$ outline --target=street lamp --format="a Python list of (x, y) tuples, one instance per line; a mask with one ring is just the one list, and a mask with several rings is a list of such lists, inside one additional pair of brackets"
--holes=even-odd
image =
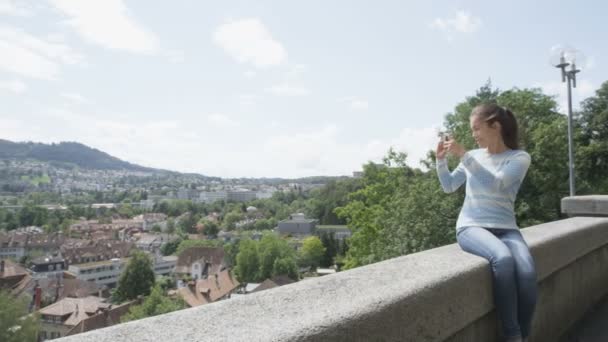
[(551, 49), (551, 64), (561, 70), (562, 78), (562, 82), (567, 82), (568, 112), (568, 140), (569, 162), (569, 178), (570, 196), (575, 196), (574, 154), (573, 153), (573, 126), (572, 103), (572, 87), (576, 88), (576, 74), (581, 71), (577, 68), (577, 64), (582, 64), (584, 56), (580, 51), (569, 47), (555, 46)]

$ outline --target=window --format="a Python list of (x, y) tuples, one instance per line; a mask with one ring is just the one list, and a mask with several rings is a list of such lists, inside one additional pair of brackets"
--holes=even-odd
[(49, 265), (48, 268), (49, 271), (53, 271), (54, 269), (54, 265)]

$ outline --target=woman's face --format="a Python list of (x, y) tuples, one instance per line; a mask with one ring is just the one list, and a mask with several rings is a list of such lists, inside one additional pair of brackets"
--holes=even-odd
[(493, 143), (502, 138), (500, 134), (500, 124), (496, 122), (489, 124), (481, 119), (478, 115), (474, 115), (470, 117), (470, 124), (472, 135), (475, 140), (476, 144), (481, 148), (486, 148), (489, 144)]

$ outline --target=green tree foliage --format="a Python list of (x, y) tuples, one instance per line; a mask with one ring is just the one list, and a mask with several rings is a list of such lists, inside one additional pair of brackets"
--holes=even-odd
[(176, 254), (178, 254), (176, 252), (180, 244), (183, 240), (181, 238), (177, 238), (168, 242), (161, 247), (161, 253), (165, 256)]
[(324, 252), (320, 262), (320, 266), (325, 267), (329, 267), (334, 264), (334, 260), (338, 254), (340, 245), (339, 246), (339, 241), (335, 239), (335, 234), (332, 232), (320, 232), (320, 239), (326, 252)]
[(258, 251), (260, 259), (259, 280), (262, 281), (268, 278), (272, 277), (276, 259), (291, 259), (295, 262), (296, 258), (295, 251), (286, 241), (275, 234), (267, 231), (263, 236), (259, 243)]
[(361, 180), (356, 178), (346, 178), (348, 179), (332, 180), (324, 186), (311, 192), (311, 198), (307, 201), (305, 211), (308, 217), (317, 219), (320, 224), (328, 225), (331, 224), (338, 224), (342, 225), (346, 223), (344, 219), (337, 216), (334, 211), (337, 207), (344, 206), (347, 202), (348, 194), (353, 192), (361, 188)]
[(164, 295), (164, 291), (161, 286), (158, 284), (153, 287), (149, 296), (139, 305), (132, 306), (127, 314), (121, 318), (121, 322), (125, 322), (135, 320), (167, 313), (185, 308), (184, 302), (179, 299), (172, 299)]
[(604, 194), (608, 193), (608, 149), (608, 81), (603, 83), (593, 96), (582, 102), (581, 109), (577, 118), (579, 131), (577, 132), (575, 149), (576, 153), (575, 159), (576, 163), (577, 183), (577, 194), (584, 194), (597, 193)]
[(237, 263), (235, 271), (237, 277), (240, 282), (256, 282), (259, 280), (260, 260), (258, 249), (258, 245), (255, 241), (248, 239), (240, 240), (239, 251), (236, 257)]
[(351, 268), (454, 242), (454, 228), (459, 208), (463, 198), (462, 191), (452, 196), (446, 196), (440, 187), (436, 176), (433, 171), (424, 173), (417, 169), (411, 169), (405, 165), (406, 155), (391, 149), (384, 159), (384, 164), (378, 165), (371, 163), (364, 165), (363, 188), (350, 195), (351, 200), (346, 206), (336, 209), (338, 215), (344, 217), (353, 231), (344, 267)]
[(213, 221), (206, 219), (202, 219), (199, 223), (202, 225), (203, 229), (203, 234), (209, 237), (216, 237), (219, 232), (219, 228), (218, 224), (214, 221)]
[(319, 266), (325, 254), (326, 249), (320, 239), (316, 236), (311, 236), (304, 239), (302, 247), (299, 252), (299, 261), (300, 265), (309, 267), (314, 269)]
[(149, 294), (151, 289), (155, 282), (155, 274), (154, 274), (152, 262), (149, 256), (142, 251), (134, 250), (131, 254), (131, 256), (125, 269), (120, 276), (116, 290), (113, 294), (115, 302), (122, 302), (134, 299), (141, 295), (145, 296)]
[[(434, 152), (430, 151), (424, 163), (429, 170), (425, 172), (407, 167), (404, 162), (406, 156), (390, 150), (383, 165), (368, 164), (364, 167), (363, 188), (348, 195), (349, 203), (335, 210), (339, 217), (343, 217), (354, 232), (349, 244), (345, 267), (350, 268), (454, 242), (454, 225), (463, 200), (463, 188), (452, 194), (444, 194), (441, 190), (435, 173)], [(511, 109), (516, 116), (520, 129), (520, 146), (532, 156), (532, 163), (519, 193), (514, 207), (519, 226), (524, 227), (561, 218), (560, 199), (568, 195), (568, 183), (567, 124), (566, 117), (558, 112), (554, 98), (543, 94), (539, 89), (513, 89), (505, 91), (493, 89), (489, 83), (479, 89), (475, 95), (456, 105), (454, 112), (446, 115), (444, 128), (468, 149), (475, 148), (470, 129), (470, 113), (476, 105), (486, 102), (493, 102)], [(602, 193), (608, 191), (605, 175), (608, 171), (608, 125), (608, 81), (597, 91), (595, 96), (584, 101), (576, 122), (576, 165), (578, 172), (579, 193)], [(457, 166), (458, 160), (449, 159), (451, 169)]]
[(33, 314), (28, 314), (28, 301), (25, 297), (14, 298), (11, 294), (4, 290), (0, 290), (0, 341), (11, 342), (22, 342), (29, 341), (33, 342), (37, 341), (38, 325), (39, 327), (38, 317)]
[(276, 259), (273, 266), (272, 275), (273, 276), (285, 275), (294, 280), (299, 279), (298, 268), (295, 259), (290, 257), (280, 258)]
[(263, 236), (260, 242), (249, 239), (244, 239), (240, 241), (236, 258), (237, 262), (235, 272), (240, 282), (259, 282), (276, 275), (287, 275), (292, 279), (297, 280), (298, 276), (295, 251), (287, 242), (273, 233), (267, 232)]
[(242, 212), (238, 211), (232, 211), (228, 213), (224, 217), (223, 221), (222, 228), (229, 231), (234, 230), (236, 227), (236, 223), (244, 219), (244, 216)]

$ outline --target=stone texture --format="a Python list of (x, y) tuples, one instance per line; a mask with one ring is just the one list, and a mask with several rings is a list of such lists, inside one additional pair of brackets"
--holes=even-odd
[[(245, 296), (61, 339), (60, 341), (215, 341), (499, 341), (497, 334), (497, 321), (493, 311), (491, 280), (489, 265), (484, 259), (464, 252), (456, 245), (450, 245), (393, 259), (324, 277), (316, 278)], [(530, 341), (556, 341), (544, 338), (539, 332), (555, 330), (557, 334), (564, 331), (607, 290), (608, 262), (608, 218), (577, 217), (527, 228), (522, 231), (536, 261), (541, 289), (541, 297), (534, 325), (537, 329)]]
[(561, 212), (569, 216), (608, 216), (608, 195), (591, 195), (587, 196), (575, 196), (563, 198), (561, 202)]

